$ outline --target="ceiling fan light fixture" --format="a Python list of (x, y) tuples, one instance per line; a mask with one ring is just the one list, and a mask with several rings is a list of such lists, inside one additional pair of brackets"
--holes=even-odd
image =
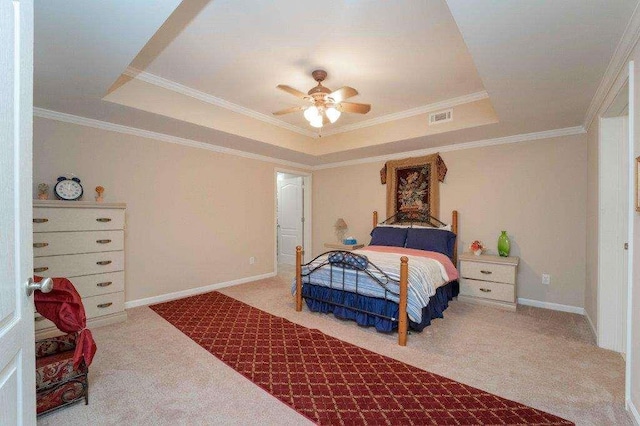
[(334, 107), (330, 107), (325, 110), (325, 113), (327, 117), (332, 124), (336, 122), (342, 113)]
[(321, 118), (318, 108), (315, 106), (311, 106), (304, 111), (304, 116), (310, 123), (314, 120), (318, 118), (322, 119)]
[(322, 128), (323, 126), (323, 119), (321, 115), (318, 115), (311, 120), (309, 122), (312, 127), (318, 128)]

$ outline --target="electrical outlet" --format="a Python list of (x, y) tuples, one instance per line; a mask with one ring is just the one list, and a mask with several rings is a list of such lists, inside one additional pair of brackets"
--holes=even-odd
[(542, 284), (546, 285), (550, 285), (551, 278), (550, 274), (542, 274)]
[(249, 258), (249, 264), (253, 265), (254, 263), (255, 265), (255, 259), (256, 261), (255, 256), (254, 258), (253, 256)]

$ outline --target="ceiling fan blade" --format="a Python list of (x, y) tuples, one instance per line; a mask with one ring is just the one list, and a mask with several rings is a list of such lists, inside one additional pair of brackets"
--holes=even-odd
[(371, 108), (371, 105), (358, 103), (342, 102), (336, 106), (336, 110), (337, 109), (342, 112), (352, 113), (365, 114), (369, 112)]
[(272, 113), (274, 115), (282, 115), (291, 113), (303, 110), (305, 109), (305, 107), (299, 106), (294, 106), (296, 107), (292, 107), (277, 111)]
[(276, 87), (299, 98), (304, 99), (308, 98), (309, 96), (305, 93), (286, 85), (279, 85)]
[(335, 103), (339, 103), (348, 98), (358, 95), (357, 90), (348, 86), (345, 86), (336, 90), (328, 95), (328, 97), (332, 98)]

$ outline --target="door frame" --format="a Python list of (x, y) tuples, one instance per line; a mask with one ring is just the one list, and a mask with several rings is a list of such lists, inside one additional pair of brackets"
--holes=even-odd
[(305, 244), (304, 251), (303, 261), (307, 262), (311, 260), (312, 246), (312, 173), (296, 170), (280, 168), (274, 168), (274, 223), (273, 227), (274, 231), (274, 272), (278, 274), (278, 237), (277, 228), (278, 214), (277, 181), (278, 173), (285, 173), (301, 177), (303, 178), (303, 195), (304, 199), (303, 208), (303, 215), (304, 219), (303, 230)]

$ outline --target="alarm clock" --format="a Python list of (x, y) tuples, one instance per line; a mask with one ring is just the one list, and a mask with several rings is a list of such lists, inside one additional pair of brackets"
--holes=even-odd
[(80, 182), (80, 179), (76, 177), (69, 179), (63, 176), (62, 176), (57, 179), (57, 182), (54, 188), (54, 192), (57, 198), (61, 200), (69, 201), (73, 201), (78, 200), (82, 197), (83, 193), (83, 188)]

